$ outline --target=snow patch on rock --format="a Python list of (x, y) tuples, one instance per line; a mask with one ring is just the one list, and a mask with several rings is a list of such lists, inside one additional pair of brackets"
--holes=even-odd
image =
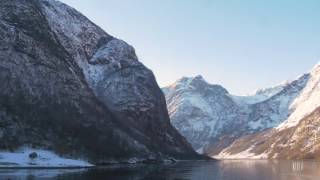
[(217, 155), (212, 157), (212, 158), (219, 159), (223, 159), (225, 160), (230, 159), (228, 160), (237, 159), (268, 159), (268, 155), (267, 153), (257, 154), (251, 152), (251, 151), (253, 147), (246, 149), (246, 150), (236, 154), (232, 154), (226, 151), (223, 151)]
[[(39, 149), (26, 148), (22, 148), (18, 150), (13, 152), (4, 151), (0, 151), (0, 168), (3, 167), (17, 167), (21, 168), (26, 167), (26, 168), (31, 167), (48, 167), (46, 168), (57, 167), (89, 167), (93, 166), (93, 165), (83, 160), (78, 160), (65, 158), (58, 155), (51, 151)], [(31, 153), (36, 153), (37, 157), (33, 158), (29, 157)]]

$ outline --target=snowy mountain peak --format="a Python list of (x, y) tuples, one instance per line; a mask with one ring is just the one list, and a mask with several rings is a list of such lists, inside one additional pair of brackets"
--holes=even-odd
[[(193, 147), (201, 152), (212, 154), (218, 153), (221, 148), (225, 148), (236, 139), (241, 136), (261, 131), (278, 126), (296, 112), (297, 107), (294, 106), (295, 102), (307, 88), (312, 91), (320, 78), (320, 74), (317, 66), (310, 74), (305, 74), (292, 81), (285, 81), (275, 86), (258, 90), (254, 94), (246, 96), (236, 96), (229, 94), (227, 90), (219, 85), (212, 85), (206, 82), (202, 76), (198, 76), (189, 78), (185, 77), (179, 80), (174, 84), (163, 89), (166, 96), (167, 103), (169, 112), (173, 125), (192, 143)], [(315, 100), (314, 107), (317, 107), (317, 98)], [(305, 93), (304, 97), (309, 95)]]
[(205, 80), (202, 75), (198, 75), (193, 78), (195, 80), (205, 81)]
[(311, 75), (317, 75), (318, 74), (319, 76), (320, 72), (320, 62), (318, 63), (314, 66), (310, 72)]
[(176, 90), (185, 90), (200, 91), (205, 92), (209, 90), (209, 88), (211, 92), (212, 90), (223, 94), (229, 94), (229, 93), (226, 89), (219, 85), (214, 84), (210, 84), (200, 75), (196, 75), (198, 76), (190, 77), (183, 77), (171, 85), (168, 86), (163, 88), (163, 90), (165, 93), (169, 91), (169, 90), (173, 91), (172, 90), (178, 91)]
[(231, 113), (232, 115), (234, 111), (237, 111), (237, 105), (231, 98), (227, 90), (219, 85), (212, 85), (206, 82), (202, 76), (197, 76), (193, 77), (184, 77), (175, 82), (173, 85), (163, 88), (163, 92), (165, 93), (169, 112), (173, 125), (192, 143), (193, 147), (201, 152), (204, 145), (208, 144), (210, 143), (210, 139), (216, 137), (220, 132), (225, 123), (229, 123), (228, 121)]
[(178, 83), (190, 84), (194, 82), (196, 82), (207, 83), (205, 79), (200, 75), (196, 75), (198, 76), (190, 77), (183, 77), (175, 82)]

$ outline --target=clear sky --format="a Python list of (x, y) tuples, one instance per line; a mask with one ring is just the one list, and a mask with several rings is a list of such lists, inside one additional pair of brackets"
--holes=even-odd
[(320, 59), (320, 0), (315, 0), (61, 0), (74, 7), (104, 29), (110, 34), (124, 40), (134, 46), (141, 61), (155, 73), (160, 86), (165, 86), (184, 76), (193, 76), (201, 73), (209, 83), (221, 84), (234, 94), (245, 94), (258, 88), (275, 85), (287, 79), (293, 79), (297, 76), (310, 70)]

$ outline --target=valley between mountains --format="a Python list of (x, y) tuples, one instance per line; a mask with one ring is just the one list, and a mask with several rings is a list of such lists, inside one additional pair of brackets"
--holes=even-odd
[(265, 159), (269, 158), (284, 159), (313, 159), (318, 158), (319, 150), (319, 139), (320, 131), (319, 124), (320, 118), (319, 114), (320, 98), (320, 65), (318, 64), (313, 67), (311, 71), (303, 75), (292, 81), (287, 81), (273, 87), (260, 89), (251, 95), (245, 96), (236, 96), (229, 93), (226, 89), (219, 85), (213, 85), (206, 82), (202, 76), (190, 77), (184, 77), (167, 87), (162, 89), (166, 96), (167, 104), (172, 123), (189, 141), (198, 152), (220, 159)]
[(261, 159), (319, 159), (320, 145), (320, 64), (315, 65), (312, 70), (292, 81), (288, 81), (273, 87), (261, 89), (249, 96), (236, 96), (220, 85), (209, 84), (202, 76), (190, 77), (183, 77), (168, 87), (160, 88), (152, 71), (143, 64), (136, 55), (134, 47), (106, 32), (75, 9), (59, 1), (53, 0), (1, 0), (0, 9), (0, 168), (51, 167), (87, 167), (120, 163), (155, 163), (174, 162), (178, 160), (208, 160), (212, 158), (221, 159), (240, 159), (244, 158)]

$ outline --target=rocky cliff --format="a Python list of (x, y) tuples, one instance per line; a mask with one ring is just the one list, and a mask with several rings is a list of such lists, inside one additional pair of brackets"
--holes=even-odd
[(73, 157), (82, 157), (94, 163), (104, 163), (112, 161), (125, 161), (134, 157), (139, 159), (172, 157), (179, 158), (193, 158), (197, 156), (185, 139), (171, 126), (164, 97), (156, 82), (152, 72), (139, 61), (132, 46), (108, 34), (74, 9), (60, 2), (53, 0), (3, 0), (0, 4), (0, 139), (0, 148), (10, 150), (23, 146), (39, 147), (53, 150), (60, 154)]

